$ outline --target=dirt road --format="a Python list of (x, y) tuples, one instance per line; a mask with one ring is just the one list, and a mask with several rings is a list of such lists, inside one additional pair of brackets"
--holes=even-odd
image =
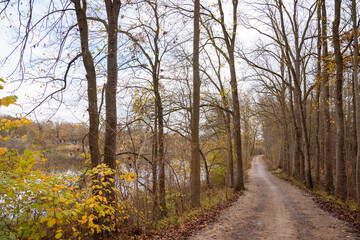
[(247, 240), (254, 239), (299, 239), (314, 240), (357, 239), (354, 235), (350, 233), (348, 228), (345, 223), (333, 217), (316, 206), (311, 197), (290, 184), (279, 179), (271, 175), (268, 171), (262, 159), (262, 156), (257, 156), (253, 160), (251, 169), (249, 171), (249, 181), (246, 186), (247, 188), (244, 195), (231, 207), (224, 212), (219, 218), (217, 222), (196, 233), (191, 239), (195, 240), (222, 239), (243, 239)]

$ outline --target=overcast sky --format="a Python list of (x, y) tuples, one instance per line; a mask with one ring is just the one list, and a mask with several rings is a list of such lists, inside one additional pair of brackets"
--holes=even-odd
[[(40, 63), (40, 60), (34, 61), (38, 56), (45, 57), (55, 55), (52, 51), (51, 47), (43, 46), (31, 49), (27, 51), (24, 57), (24, 61), (33, 61), (27, 68), (27, 78), (35, 77), (31, 80), (21, 81), (22, 76), (18, 70), (13, 73), (19, 57), (19, 51), (15, 51), (6, 63), (1, 66), (1, 77), (8, 81), (4, 90), (0, 91), (0, 97), (14, 94), (18, 96), (18, 100), (17, 104), (10, 107), (1, 107), (1, 114), (7, 114), (11, 115), (20, 114), (24, 115), (30, 112), (43, 99), (50, 93), (59, 88), (61, 85), (55, 85), (52, 90), (52, 85), (44, 85), (43, 82), (35, 78), (39, 73), (42, 68), (46, 69), (45, 63)], [(72, 122), (87, 121), (88, 117), (87, 111), (86, 92), (86, 82), (80, 79), (75, 79), (76, 83), (72, 82), (72, 89), (56, 95), (56, 100), (46, 101), (28, 116), (34, 120), (47, 120)], [(0, 22), (0, 61), (2, 61), (11, 53), (15, 46), (17, 24), (15, 16), (8, 16), (12, 11), (10, 7), (7, 11), (7, 17), (11, 20), (3, 19)], [(240, 26), (238, 33), (238, 43), (248, 46), (257, 39), (256, 33)], [(81, 76), (82, 62), (78, 61), (77, 72), (70, 71), (70, 75)], [(41, 7), (47, 7), (44, 3), (36, 1), (40, 6), (34, 14), (38, 14), (42, 11)], [(241, 72), (245, 71), (246, 65), (238, 66), (239, 78), (242, 76)], [(41, 34), (33, 34), (29, 42), (34, 43)], [(9, 78), (6, 77), (12, 74)]]

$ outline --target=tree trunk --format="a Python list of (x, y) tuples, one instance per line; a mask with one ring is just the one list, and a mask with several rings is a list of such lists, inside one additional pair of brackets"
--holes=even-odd
[(208, 189), (212, 188), (211, 187), (210, 178), (210, 170), (208, 166), (207, 161), (205, 156), (201, 150), (199, 150), (203, 160), (204, 164), (205, 172), (206, 184)]
[(158, 116), (158, 125), (159, 129), (158, 134), (158, 145), (159, 173), (159, 194), (160, 212), (160, 216), (163, 217), (167, 215), (166, 203), (165, 176), (165, 166), (164, 145), (164, 134), (163, 115), (163, 111), (162, 102), (159, 90), (159, 81), (157, 78), (158, 74), (153, 74), (153, 77), (155, 77), (154, 81), (155, 103), (157, 108)]
[(356, 0), (352, 0), (352, 10), (353, 32), (354, 45), (353, 62), (353, 75), (355, 87), (356, 112), (356, 121), (357, 143), (357, 150), (356, 173), (356, 180), (357, 200), (358, 204), (360, 204), (360, 89), (358, 75), (358, 66), (359, 62), (358, 61), (359, 53), (358, 42), (357, 21)]
[(288, 130), (289, 132), (288, 123), (287, 111), (286, 102), (286, 91), (287, 87), (285, 78), (286, 78), (285, 72), (286, 68), (285, 63), (285, 55), (283, 49), (282, 51), (281, 58), (281, 62), (280, 69), (282, 81), (282, 93), (280, 102), (283, 121), (282, 135), (283, 145), (283, 162), (284, 166), (283, 167), (287, 174), (291, 176), (291, 169), (290, 171), (291, 166), (290, 161), (290, 153), (288, 137)]
[(322, 102), (323, 106), (322, 106), (324, 121), (323, 125), (324, 127), (324, 138), (323, 142), (324, 148), (324, 153), (323, 155), (324, 159), (325, 181), (324, 186), (324, 190), (329, 193), (333, 191), (333, 182), (332, 167), (331, 144), (330, 110), (329, 106), (330, 104), (329, 74), (328, 73), (328, 46), (327, 39), (328, 41), (327, 34), (327, 18), (326, 11), (325, 0), (321, 0), (322, 10), (322, 34), (323, 52), (322, 59), (323, 63), (322, 76), (322, 81), (323, 95)]
[(234, 185), (234, 177), (233, 158), (233, 148), (232, 144), (231, 127), (231, 116), (229, 112), (226, 112), (225, 115), (225, 130), (227, 138), (227, 154), (228, 152), (227, 161), (227, 183), (229, 187), (233, 187)]
[(154, 131), (153, 137), (152, 156), (152, 186), (153, 198), (152, 217), (155, 221), (156, 220), (158, 216), (157, 214), (158, 210), (158, 196), (157, 181), (158, 173), (157, 175), (158, 161), (158, 131), (157, 108), (155, 104)]
[[(308, 160), (309, 154), (306, 124), (306, 121), (304, 112), (305, 110), (303, 105), (301, 89), (301, 54), (299, 46), (299, 39), (297, 27), (297, 23), (295, 23), (296, 28), (294, 32), (295, 38), (295, 55), (296, 53), (294, 64), (295, 72), (293, 72), (294, 86), (294, 107), (298, 128), (299, 128), (297, 136), (299, 140), (302, 138), (303, 140), (303, 154), (299, 156), (300, 168), (300, 175), (299, 177), (301, 181), (305, 180), (305, 164)], [(297, 144), (299, 144), (298, 148), (301, 149), (302, 147), (301, 141), (298, 141)], [(308, 181), (306, 184), (308, 185)]]
[(339, 31), (340, 20), (341, 4), (341, 0), (335, 0), (335, 16), (333, 24), (333, 41), (334, 49), (336, 64), (336, 83), (335, 96), (336, 126), (337, 137), (336, 156), (336, 186), (335, 190), (336, 194), (343, 199), (346, 199), (347, 195), (347, 184), (345, 163), (344, 150), (344, 124), (343, 101), (342, 93), (343, 83), (343, 58), (341, 53)]
[[(352, 128), (352, 132), (351, 137), (352, 141), (351, 158), (351, 168), (352, 182), (354, 183), (355, 187), (355, 193), (357, 192), (356, 189), (356, 185), (357, 179), (356, 181), (357, 158), (358, 148), (357, 119), (357, 105), (356, 101), (357, 97), (355, 96), (359, 93), (357, 93), (357, 86), (355, 82), (355, 75), (353, 71), (352, 76), (352, 97), (351, 108), (350, 112), (352, 111), (353, 115), (352, 116), (352, 124), (353, 122)], [(355, 54), (353, 54), (353, 57), (355, 57)]]
[(191, 203), (192, 207), (196, 207), (200, 205), (200, 152), (199, 131), (200, 109), (200, 81), (199, 58), (200, 29), (200, 0), (195, 0), (194, 11), (194, 28), (193, 51), (193, 100), (192, 104), (191, 127), (191, 172), (190, 176), (191, 188)]
[(320, 4), (318, 4), (317, 15), (317, 26), (318, 30), (317, 47), (317, 64), (316, 81), (317, 83), (316, 92), (315, 113), (316, 111), (315, 118), (315, 147), (314, 145), (315, 151), (315, 182), (318, 184), (320, 181), (320, 153), (319, 134), (320, 124), (319, 126), (320, 118), (320, 113), (319, 109), (320, 103), (320, 96), (321, 84), (320, 86), (321, 76), (321, 8)]
[[(107, 67), (107, 79), (105, 95), (106, 111), (106, 118), (105, 122), (106, 126), (105, 133), (104, 162), (108, 167), (115, 170), (116, 168), (116, 147), (117, 139), (116, 135), (117, 131), (117, 108), (116, 103), (118, 70), (117, 59), (117, 27), (118, 19), (121, 3), (119, 0), (115, 1), (106, 0), (105, 2), (108, 21), (108, 44)], [(111, 174), (105, 177), (107, 184), (107, 200), (111, 205), (115, 205), (115, 182), (114, 180), (115, 174)]]
[(312, 189), (313, 187), (312, 177), (311, 174), (310, 155), (310, 146), (308, 134), (307, 132), (306, 121), (304, 114), (305, 111), (304, 106), (302, 103), (301, 108), (302, 106), (301, 113), (302, 129), (302, 133), (304, 145), (304, 152), (305, 176), (304, 175), (305, 179), (306, 186), (308, 189)]
[[(89, 122), (89, 144), (91, 159), (91, 168), (95, 168), (100, 163), (99, 142), (99, 117), (97, 103), (97, 94), (96, 75), (94, 63), (89, 49), (89, 45), (88, 26), (86, 16), (86, 6), (81, 6), (80, 0), (73, 0), (75, 7), (77, 20), (79, 27), (81, 46), (83, 61), (86, 73), (87, 83), (88, 102)], [(94, 180), (96, 177), (94, 174)], [(95, 190), (93, 193), (95, 193), (96, 189)]]
[[(299, 127), (299, 117), (296, 113), (298, 112), (295, 107), (296, 105), (297, 104), (293, 102), (296, 102), (295, 97), (293, 97), (293, 90), (290, 89), (290, 104), (292, 116), (292, 120), (294, 128), (294, 148), (292, 166), (292, 176), (298, 179), (300, 178), (300, 158), (302, 158), (301, 141), (301, 130)], [(290, 86), (292, 81), (292, 79), (290, 76)], [(290, 75), (290, 70), (289, 72), (289, 77)]]
[(238, 95), (237, 82), (235, 68), (235, 62), (234, 57), (232, 51), (232, 56), (230, 56), (230, 62), (231, 80), (230, 85), (231, 83), (232, 94), (233, 116), (234, 141), (235, 159), (235, 174), (234, 191), (240, 191), (244, 189), (243, 173), (242, 158), (241, 134), (240, 117), (239, 96)]

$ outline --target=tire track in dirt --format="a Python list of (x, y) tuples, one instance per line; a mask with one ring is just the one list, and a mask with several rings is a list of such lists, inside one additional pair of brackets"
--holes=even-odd
[(290, 184), (279, 179), (273, 176), (269, 173), (263, 160), (263, 156), (257, 156), (253, 158), (252, 165), (249, 171), (249, 179), (245, 193), (235, 204), (221, 214), (218, 221), (198, 232), (189, 239), (196, 240), (221, 239), (292, 239), (298, 239), (315, 240), (322, 239), (326, 240), (331, 239), (356, 239), (346, 224), (317, 207), (310, 196)]

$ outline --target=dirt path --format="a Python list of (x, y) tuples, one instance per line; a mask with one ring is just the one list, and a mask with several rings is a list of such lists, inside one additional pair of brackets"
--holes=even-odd
[(245, 194), (231, 207), (224, 212), (219, 218), (217, 222), (196, 233), (191, 239), (203, 240), (214, 239), (244, 239), (248, 240), (253, 239), (299, 239), (314, 240), (357, 239), (354, 235), (349, 232), (349, 228), (341, 221), (333, 217), (316, 206), (311, 197), (290, 184), (279, 179), (271, 175), (267, 170), (261, 156), (257, 156), (253, 160), (251, 169), (249, 171), (249, 180)]

